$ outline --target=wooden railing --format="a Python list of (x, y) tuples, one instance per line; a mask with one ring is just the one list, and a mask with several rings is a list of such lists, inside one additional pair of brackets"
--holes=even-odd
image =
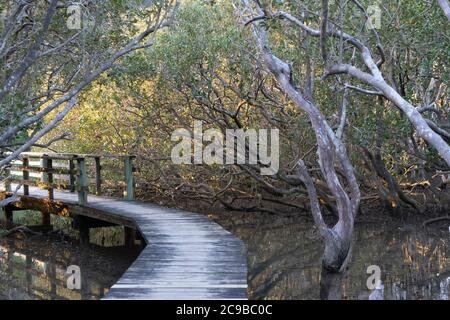
[[(104, 155), (57, 153), (39, 153), (27, 152), (21, 154), (19, 158), (11, 163), (6, 169), (6, 180), (4, 181), (5, 191), (12, 192), (11, 184), (21, 184), (23, 187), (23, 195), (30, 195), (29, 186), (33, 186), (48, 190), (48, 199), (54, 200), (54, 190), (65, 190), (78, 193), (78, 203), (81, 205), (87, 205), (87, 198), (90, 188), (97, 195), (101, 195), (104, 181), (103, 177), (104, 171), (103, 162), (106, 161), (114, 163), (109, 173), (113, 173), (114, 177), (110, 181), (120, 184), (122, 181), (123, 196), (128, 200), (134, 200), (135, 196), (135, 185), (133, 173), (135, 170), (133, 163), (134, 156), (130, 155)], [(122, 173), (117, 175), (117, 168), (122, 168)]]

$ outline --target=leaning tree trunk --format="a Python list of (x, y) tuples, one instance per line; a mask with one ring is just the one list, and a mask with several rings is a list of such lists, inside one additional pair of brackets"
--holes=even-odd
[[(330, 271), (339, 272), (345, 269), (349, 260), (354, 223), (354, 218), (359, 208), (360, 196), (359, 187), (345, 147), (332, 130), (318, 108), (311, 102), (304, 99), (287, 78), (286, 65), (279, 60), (271, 59), (266, 56), (265, 61), (279, 62), (273, 66), (272, 64), (270, 69), (284, 90), (288, 94), (298, 107), (307, 113), (313, 127), (318, 147), (317, 153), (322, 174), (336, 202), (339, 219), (334, 227), (329, 228), (323, 220), (315, 187), (304, 163), (300, 160), (298, 164), (300, 177), (308, 189), (313, 214), (317, 225), (325, 242), (325, 249), (323, 257), (323, 267)], [(350, 193), (345, 190), (336, 172), (335, 163), (340, 164), (346, 179), (350, 186)]]
[(328, 270), (323, 268), (321, 273), (320, 290), (320, 298), (323, 300), (340, 300), (342, 296), (342, 283), (345, 276), (341, 273), (337, 273), (328, 271)]
[[(281, 60), (271, 52), (267, 31), (260, 21), (253, 20), (253, 34), (258, 46), (261, 59), (263, 63), (276, 79), (285, 93), (290, 97), (297, 107), (306, 113), (311, 121), (317, 141), (319, 162), (322, 174), (335, 200), (339, 218), (338, 222), (331, 228), (327, 226), (323, 219), (315, 186), (311, 177), (303, 161), (299, 159), (298, 166), (298, 175), (305, 185), (309, 194), (311, 209), (315, 223), (325, 243), (325, 248), (322, 263), (325, 269), (332, 272), (340, 272), (345, 269), (351, 255), (352, 239), (354, 219), (359, 207), (360, 197), (360, 192), (355, 175), (344, 145), (332, 129), (319, 109), (313, 102), (306, 100), (298, 89), (293, 84), (292, 77), (292, 71), (289, 65)], [(349, 186), (349, 193), (345, 190), (336, 172), (335, 166), (336, 162), (340, 166)], [(251, 10), (248, 1), (242, 0), (247, 10)], [(260, 17), (263, 13), (261, 8), (257, 7), (257, 13)]]

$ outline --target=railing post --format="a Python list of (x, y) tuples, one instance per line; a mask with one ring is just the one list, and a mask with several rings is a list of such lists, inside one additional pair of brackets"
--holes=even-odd
[(126, 199), (130, 201), (134, 200), (134, 187), (133, 166), (133, 160), (134, 156), (125, 156), (124, 159), (125, 183), (126, 181), (126, 190), (124, 195)]
[[(52, 168), (52, 159), (50, 158), (46, 155), (44, 155), (41, 161), (41, 165), (44, 170), (44, 171), (41, 177), (41, 181), (44, 183), (53, 183), (53, 173), (49, 172)], [(54, 192), (53, 187), (49, 187), (47, 186), (48, 194), (48, 198), (51, 200), (55, 199), (54, 198)]]
[(79, 205), (86, 205), (87, 203), (88, 185), (88, 181), (85, 158), (77, 158), (78, 170), (77, 188), (78, 190), (78, 201)]
[(40, 160), (40, 167), (43, 169), (41, 175), (41, 182), (43, 183), (47, 183), (48, 181), (48, 175), (46, 171), (45, 170), (47, 167), (47, 159), (45, 155), (43, 155), (43, 156)]
[(23, 194), (26, 196), (30, 195), (29, 194), (29, 185), (25, 184), (28, 182), (29, 178), (29, 170), (26, 168), (29, 167), (29, 158), (23, 156), (22, 163), (23, 168), (22, 177), (24, 183), (23, 186)]
[(101, 193), (101, 186), (102, 182), (101, 177), (101, 169), (100, 157), (95, 157), (95, 172), (96, 190), (96, 195), (100, 195)]
[[(47, 169), (51, 171), (49, 172), (48, 173), (48, 181), (51, 185), (54, 182), (52, 168), (53, 170), (53, 161), (50, 157), (47, 161)], [(50, 200), (53, 200), (54, 198), (54, 190), (52, 186), (48, 191), (48, 195)]]
[(72, 160), (69, 160), (69, 176), (70, 192), (74, 193), (76, 189), (75, 182), (76, 184), (75, 173), (74, 175), (75, 167), (74, 160), (70, 159)]

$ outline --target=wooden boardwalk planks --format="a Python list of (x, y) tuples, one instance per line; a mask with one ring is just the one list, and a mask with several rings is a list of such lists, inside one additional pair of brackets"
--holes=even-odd
[[(128, 218), (133, 220), (148, 244), (138, 258), (112, 288), (104, 299), (247, 299), (247, 272), (246, 249), (243, 242), (217, 224), (202, 215), (181, 210), (161, 207), (156, 205), (139, 202), (114, 199), (89, 195), (87, 206), (110, 214)], [(76, 204), (78, 200), (77, 194), (68, 192), (55, 190), (54, 199), (65, 203)], [(30, 197), (45, 199), (48, 195), (46, 190), (30, 187)]]

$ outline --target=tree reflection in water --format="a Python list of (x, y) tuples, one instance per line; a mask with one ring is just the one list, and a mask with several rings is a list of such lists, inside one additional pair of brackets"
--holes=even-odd
[[(103, 297), (137, 257), (140, 251), (140, 247), (110, 247), (117, 243), (123, 242), (123, 236), (114, 228), (93, 229), (93, 240), (101, 239), (105, 246), (101, 246), (93, 244), (81, 246), (75, 241), (66, 242), (54, 237), (36, 236), (23, 239), (10, 238), (6, 239), (0, 239), (0, 299), (45, 299), (43, 300), (54, 299), (84, 300), (99, 299)], [(68, 277), (67, 270), (70, 265), (80, 266), (81, 272), (81, 290), (72, 290), (68, 288), (67, 283)]]
[[(322, 270), (320, 261), (323, 250), (322, 244), (310, 222), (305, 222), (305, 218), (284, 218), (272, 216), (263, 216), (230, 214), (227, 218), (216, 219), (246, 242), (248, 249), (249, 275), (249, 297), (253, 299), (370, 299), (407, 299), (449, 299), (450, 257), (448, 225), (436, 225), (425, 230), (420, 223), (413, 224), (391, 221), (387, 222), (359, 223), (356, 226), (352, 259), (347, 272), (343, 275), (331, 274)], [(381, 280), (384, 287), (372, 292), (367, 287), (367, 267), (371, 265), (378, 265), (381, 270)]]
[(320, 283), (320, 299), (325, 300), (340, 300), (342, 297), (342, 286), (345, 275), (346, 274), (331, 272), (324, 268), (322, 268)]

